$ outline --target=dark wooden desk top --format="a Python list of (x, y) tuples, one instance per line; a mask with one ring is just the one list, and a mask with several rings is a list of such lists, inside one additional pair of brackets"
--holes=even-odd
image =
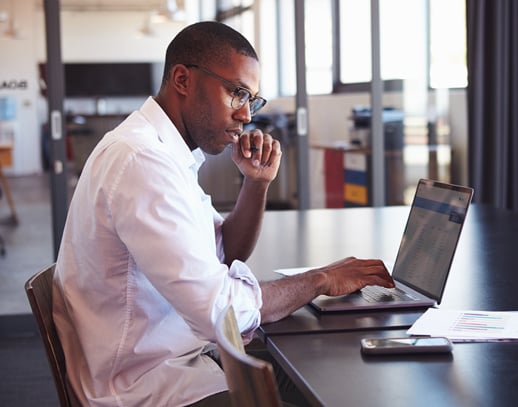
[[(360, 339), (365, 336), (404, 335), (407, 329), (397, 329), (417, 315), (395, 311), (388, 313), (342, 313), (334, 316), (316, 313), (305, 307), (284, 320), (264, 326), (262, 332), (270, 351), (315, 406), (446, 406), (477, 407), (518, 405), (518, 343), (470, 343), (456, 344), (452, 356), (391, 356), (365, 358), (360, 352)], [(395, 258), (408, 213), (408, 207), (386, 207), (384, 208), (332, 209), (267, 213), (257, 248), (249, 263), (259, 279), (280, 278), (273, 269), (326, 264), (344, 256), (376, 257), (391, 261)], [(440, 307), (448, 309), (485, 310), (495, 311), (518, 310), (518, 278), (516, 262), (518, 229), (518, 213), (472, 204), (460, 240)]]
[(309, 306), (307, 306), (298, 310), (291, 315), (284, 319), (275, 323), (263, 325), (256, 331), (259, 338), (265, 341), (267, 337), (272, 335), (320, 333), (362, 330), (377, 330), (381, 328), (387, 329), (408, 328), (421, 316), (425, 309), (413, 309), (393, 311), (372, 311), (333, 313), (320, 313)]
[(425, 407), (453, 406), (458, 407), (509, 407), (518, 405), (518, 371), (516, 364), (518, 357), (518, 343), (465, 343), (455, 344), (451, 355), (415, 355), (363, 356), (360, 351), (360, 338), (371, 336), (391, 336), (404, 335), (405, 331), (362, 331), (320, 334), (270, 336), (267, 343), (269, 350), (314, 406), (340, 407), (347, 406), (377, 407), (381, 406), (402, 407), (416, 406)]
[[(311, 265), (322, 265), (350, 255), (366, 258), (381, 258), (390, 262), (394, 261), (408, 214), (409, 208), (405, 206), (376, 208), (325, 209), (302, 211), (275, 211), (266, 213), (262, 231), (256, 248), (248, 263), (259, 279), (282, 278), (272, 270), (280, 268), (299, 267)], [(440, 307), (452, 309), (518, 310), (518, 285), (515, 260), (516, 242), (518, 235), (518, 213), (473, 204), (470, 209), (457, 250)], [(361, 313), (319, 314), (307, 306), (282, 321), (263, 326), (260, 335), (293, 333), (328, 332), (386, 327), (397, 328), (411, 325), (424, 310)]]
[(347, 256), (384, 258), (389, 261), (394, 261), (410, 207), (402, 206), (370, 208), (325, 209), (270, 211), (265, 213), (262, 229), (255, 249), (247, 262), (259, 279), (267, 280), (282, 277), (273, 270), (283, 268), (317, 266), (327, 264)]

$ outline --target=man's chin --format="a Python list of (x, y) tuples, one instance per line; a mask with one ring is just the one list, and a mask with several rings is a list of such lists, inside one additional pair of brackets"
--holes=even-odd
[(232, 147), (232, 143), (230, 143), (225, 145), (219, 146), (211, 146), (209, 150), (209, 148), (203, 149), (204, 153), (211, 155), (218, 155), (228, 148), (231, 149)]

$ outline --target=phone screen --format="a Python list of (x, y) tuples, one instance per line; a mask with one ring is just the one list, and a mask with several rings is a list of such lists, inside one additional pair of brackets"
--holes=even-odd
[(414, 346), (441, 346), (448, 345), (448, 341), (444, 338), (378, 338), (376, 339), (369, 339), (365, 341), (367, 346), (372, 347), (391, 347)]
[(448, 338), (442, 337), (398, 337), (396, 338), (363, 338), (361, 341), (361, 347), (362, 351), (368, 354), (385, 354), (408, 353), (437, 353), (452, 352), (452, 345)]

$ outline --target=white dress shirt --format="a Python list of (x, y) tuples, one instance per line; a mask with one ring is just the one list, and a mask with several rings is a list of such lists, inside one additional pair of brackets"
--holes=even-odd
[(84, 405), (101, 406), (184, 406), (227, 388), (223, 372), (205, 352), (213, 346), (215, 320), (228, 303), (233, 304), (241, 331), (250, 336), (260, 323), (261, 294), (258, 282), (248, 267), (240, 261), (234, 261), (229, 269), (224, 263), (221, 229), (223, 218), (214, 210), (209, 196), (203, 192), (197, 181), (197, 172), (205, 157), (200, 150), (190, 151), (179, 133), (154, 99), (149, 98), (144, 105), (98, 143), (83, 169), (70, 206), (58, 257), (54, 285), (54, 318), (65, 352), (70, 383)]

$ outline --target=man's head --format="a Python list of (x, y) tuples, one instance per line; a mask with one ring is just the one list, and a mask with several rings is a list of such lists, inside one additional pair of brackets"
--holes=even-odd
[(191, 149), (198, 147), (210, 154), (220, 153), (229, 144), (234, 142), (243, 128), (243, 124), (249, 122), (254, 109), (262, 107), (263, 99), (258, 97), (260, 69), (257, 54), (249, 42), (238, 32), (222, 23), (212, 22), (201, 22), (186, 27), (175, 37), (168, 47), (166, 55), (164, 74), (160, 91), (156, 99), (175, 125)]
[(258, 62), (258, 57), (254, 49), (247, 39), (238, 32), (226, 25), (221, 23), (210, 21), (206, 21), (193, 24), (181, 30), (168, 46), (166, 53), (164, 72), (162, 83), (168, 80), (171, 67), (177, 64), (194, 64), (200, 66), (224, 65), (228, 62), (228, 58), (232, 51), (237, 53), (254, 59)]

